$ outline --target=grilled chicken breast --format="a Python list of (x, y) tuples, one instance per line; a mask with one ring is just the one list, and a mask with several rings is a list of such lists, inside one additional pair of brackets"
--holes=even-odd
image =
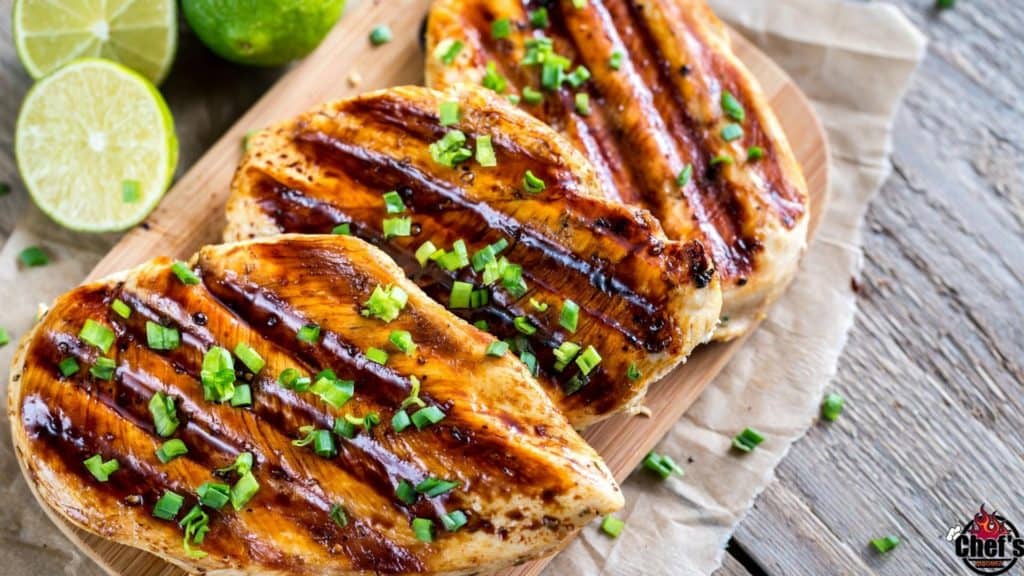
[(806, 243), (808, 202), (805, 182), (785, 137), (758, 84), (732, 52), (726, 29), (702, 0), (591, 0), (578, 9), (572, 0), (437, 0), (431, 9), (427, 31), (427, 83), (439, 89), (465, 82), (486, 86), (519, 99), (520, 107), (562, 132), (595, 166), (605, 196), (647, 208), (658, 218), (670, 238), (686, 241), (698, 239), (710, 250), (722, 281), (723, 312), (716, 339), (729, 340), (747, 331), (791, 280)]
[(161, 258), (118, 276), (81, 287), (60, 298), (22, 343), (14, 363), (7, 402), (18, 458), (37, 494), (73, 524), (120, 543), (149, 551), (191, 571), (229, 574), (467, 574), (496, 569), (546, 552), (595, 516), (620, 508), (623, 499), (606, 466), (565, 420), (518, 359), (484, 355), (494, 338), (455, 317), (417, 288), (385, 254), (356, 238), (284, 236), (273, 239), (204, 248), (188, 267)]
[(667, 240), (658, 222), (645, 211), (602, 198), (595, 175), (584, 158), (552, 130), (485, 89), (464, 85), (445, 94), (417, 87), (391, 89), (325, 105), (253, 137), (233, 185), (226, 236), (229, 241), (282, 232), (351, 233), (375, 244), (394, 258), (422, 289), (460, 315), (508, 342), (510, 354), (522, 358), (573, 425), (581, 427), (638, 403), (651, 382), (684, 360), (693, 348), (711, 335), (720, 310), (720, 291), (711, 261), (700, 242), (679, 243)]

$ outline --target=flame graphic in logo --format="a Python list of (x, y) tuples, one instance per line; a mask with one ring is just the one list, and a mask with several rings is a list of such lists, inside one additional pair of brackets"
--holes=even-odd
[(1004, 523), (995, 516), (995, 513), (990, 514), (986, 512), (984, 505), (981, 505), (980, 513), (976, 514), (970, 532), (974, 537), (986, 540), (997, 539), (1002, 536), (1010, 534)]

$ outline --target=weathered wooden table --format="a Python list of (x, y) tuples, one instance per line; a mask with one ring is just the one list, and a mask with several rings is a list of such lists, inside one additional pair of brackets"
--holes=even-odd
[[(847, 409), (836, 424), (814, 427), (782, 463), (776, 480), (760, 498), (732, 541), (722, 575), (863, 574), (968, 574), (943, 537), (952, 525), (966, 522), (982, 503), (1024, 526), (1024, 282), (1024, 50), (1024, 14), (1013, 0), (961, 0), (954, 10), (936, 14), (933, 0), (895, 0), (932, 41), (898, 121), (893, 160), (894, 172), (867, 214), (864, 275), (854, 286), (860, 293), (859, 313), (833, 387), (847, 397)], [(180, 171), (191, 164), (275, 79), (279, 72), (239, 69), (215, 59), (186, 32), (173, 73), (162, 88), (174, 112), (181, 141)], [(14, 166), (12, 137), (18, 107), (30, 81), (19, 64), (10, 40), (10, 0), (0, 2), (0, 180), (12, 184), (14, 192), (0, 199), (0, 243), (5, 239), (28, 202)], [(883, 557), (868, 550), (872, 537), (898, 533), (904, 544)], [(193, 97), (196, 85), (204, 87), (203, 101)]]

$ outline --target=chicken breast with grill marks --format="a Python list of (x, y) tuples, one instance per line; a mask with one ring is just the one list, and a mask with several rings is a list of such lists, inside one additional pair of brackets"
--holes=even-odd
[(754, 77), (733, 54), (726, 29), (702, 0), (591, 0), (577, 8), (572, 0), (436, 0), (428, 17), (426, 74), (428, 85), (441, 89), (461, 83), (482, 84), (520, 101), (520, 107), (560, 131), (594, 164), (604, 195), (646, 208), (658, 218), (670, 239), (699, 240), (709, 249), (722, 280), (723, 308), (716, 339), (729, 340), (746, 332), (784, 290), (794, 274), (806, 243), (809, 208), (805, 181), (784, 134)]
[[(573, 425), (582, 427), (616, 412), (638, 406), (649, 384), (683, 361), (696, 345), (709, 339), (721, 307), (720, 288), (709, 256), (699, 241), (684, 243), (668, 240), (657, 221), (644, 210), (605, 199), (589, 162), (552, 130), (486, 89), (461, 85), (445, 93), (417, 87), (396, 88), (328, 104), (252, 137), (244, 160), (236, 175), (228, 208), (226, 239), (235, 240), (283, 232), (352, 234), (374, 243), (394, 258), (427, 293), (465, 319), (500, 337), (535, 375)], [(506, 353), (503, 344), (492, 353)]]
[(596, 516), (621, 508), (622, 495), (601, 459), (576, 433), (516, 357), (485, 355), (495, 339), (448, 312), (414, 285), (386, 254), (355, 238), (336, 236), (285, 237), (204, 248), (188, 267), (160, 258), (121, 275), (83, 286), (60, 298), (23, 341), (14, 361), (7, 405), (18, 458), (35, 492), (72, 524), (108, 539), (152, 552), (190, 571), (217, 574), (357, 575), (374, 574), (476, 574), (546, 553)]

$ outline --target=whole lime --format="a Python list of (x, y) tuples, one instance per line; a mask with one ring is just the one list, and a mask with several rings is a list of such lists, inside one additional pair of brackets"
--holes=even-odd
[(316, 48), (338, 20), (344, 8), (345, 0), (182, 0), (182, 7), (189, 25), (207, 47), (224, 58), (242, 64), (262, 66), (279, 66), (306, 55)]

